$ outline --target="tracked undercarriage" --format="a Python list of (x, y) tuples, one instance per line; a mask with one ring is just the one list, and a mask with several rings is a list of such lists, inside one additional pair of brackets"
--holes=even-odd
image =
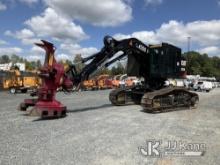
[(144, 92), (143, 91), (139, 91), (137, 90), (133, 87), (128, 87), (124, 88), (119, 88), (111, 91), (109, 95), (109, 99), (113, 105), (127, 105), (136, 104), (140, 104), (142, 96), (144, 95)]
[(147, 91), (143, 89), (141, 90), (137, 90), (133, 87), (134, 88), (117, 89), (110, 92), (109, 98), (112, 104), (115, 105), (121, 105), (140, 104), (144, 108), (143, 109), (149, 112), (161, 112), (171, 110), (175, 110), (181, 108), (196, 108), (198, 104), (199, 100), (199, 98), (197, 94), (189, 91), (183, 88), (177, 87), (168, 87), (153, 91), (154, 92)]

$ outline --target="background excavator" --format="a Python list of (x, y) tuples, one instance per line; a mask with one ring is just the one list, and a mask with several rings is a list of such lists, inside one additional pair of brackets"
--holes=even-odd
[(180, 108), (185, 107), (196, 107), (198, 103), (199, 99), (198, 95), (183, 88), (171, 87), (165, 87), (164, 84), (168, 78), (183, 78), (186, 74), (186, 61), (181, 54), (181, 49), (169, 44), (165, 43), (158, 45), (146, 45), (137, 39), (135, 38), (131, 38), (118, 41), (107, 35), (104, 39), (104, 46), (101, 51), (82, 60), (82, 62), (86, 64), (80, 73), (77, 73), (75, 66), (71, 65), (65, 70), (63, 66), (57, 63), (54, 56), (55, 49), (53, 44), (43, 40), (43, 44), (36, 44), (46, 50), (46, 54), (44, 66), (40, 69), (43, 82), (41, 87), (36, 94), (38, 97), (34, 99), (26, 99), (19, 107), (20, 110), (26, 110), (30, 106), (35, 106), (32, 110), (43, 118), (46, 117), (63, 117), (66, 113), (66, 107), (56, 100), (55, 101), (55, 96), (57, 88), (62, 87), (65, 92), (72, 91), (73, 86), (80, 88), (81, 82), (88, 79), (91, 74), (103, 67), (107, 67), (117, 61), (126, 57), (128, 58), (127, 63), (127, 72), (128, 76), (144, 77), (144, 83), (138, 86), (133, 86), (121, 89), (116, 89), (111, 91), (109, 97), (110, 100), (113, 105), (141, 104), (144, 109), (148, 111), (154, 112)]

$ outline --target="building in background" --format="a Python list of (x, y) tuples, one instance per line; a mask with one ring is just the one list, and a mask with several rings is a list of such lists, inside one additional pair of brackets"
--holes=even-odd
[(25, 71), (25, 63), (14, 63), (14, 65), (11, 61), (10, 63), (2, 64), (0, 64), (0, 70), (7, 71), (9, 71), (10, 70), (12, 66), (17, 66), (18, 67), (20, 71)]

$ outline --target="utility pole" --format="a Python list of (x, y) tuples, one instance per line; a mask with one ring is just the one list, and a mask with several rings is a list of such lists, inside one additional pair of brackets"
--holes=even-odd
[[(188, 51), (186, 55), (186, 57), (188, 65), (187, 66), (189, 66), (190, 62), (190, 57), (189, 56), (190, 52), (190, 48), (191, 44), (190, 46), (191, 42), (191, 37), (189, 35), (187, 38), (188, 43), (187, 41), (188, 49)], [(188, 72), (190, 71), (188, 69), (190, 68), (187, 67)]]
[(191, 44), (190, 46), (191, 42), (191, 37), (189, 37), (191, 36), (187, 37), (188, 41), (188, 54), (190, 52), (190, 48)]

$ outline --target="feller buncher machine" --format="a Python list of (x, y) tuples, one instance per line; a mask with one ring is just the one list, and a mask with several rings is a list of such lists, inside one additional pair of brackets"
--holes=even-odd
[(164, 111), (172, 109), (196, 107), (198, 103), (199, 99), (198, 95), (183, 88), (173, 87), (165, 87), (164, 84), (168, 78), (180, 78), (184, 77), (186, 73), (185, 69), (186, 65), (186, 61), (181, 54), (181, 49), (169, 44), (165, 43), (158, 45), (146, 45), (137, 39), (135, 38), (124, 39), (119, 41), (109, 36), (104, 36), (104, 46), (99, 52), (84, 59), (81, 61), (86, 64), (80, 73), (78, 74), (74, 65), (70, 66), (66, 71), (63, 66), (63, 65), (56, 62), (54, 54), (55, 52), (55, 48), (53, 44), (43, 40), (38, 46), (42, 47), (46, 51), (46, 55), (44, 65), (40, 70), (40, 75), (43, 81), (42, 85), (36, 93), (37, 98), (33, 99), (27, 99), (19, 105), (19, 109), (26, 111), (29, 106), (33, 106), (31, 114), (34, 112), (43, 118), (48, 117), (61, 117), (66, 115), (67, 109), (64, 105), (55, 99), (57, 88), (62, 87), (67, 92), (72, 91), (73, 86), (80, 87), (81, 82), (88, 79), (91, 74), (103, 67), (107, 67), (113, 63), (127, 56), (127, 72), (128, 76), (143, 77), (145, 81), (142, 85), (119, 89), (112, 90), (109, 96), (110, 102), (114, 105), (139, 104), (143, 107), (143, 109), (151, 112)]

